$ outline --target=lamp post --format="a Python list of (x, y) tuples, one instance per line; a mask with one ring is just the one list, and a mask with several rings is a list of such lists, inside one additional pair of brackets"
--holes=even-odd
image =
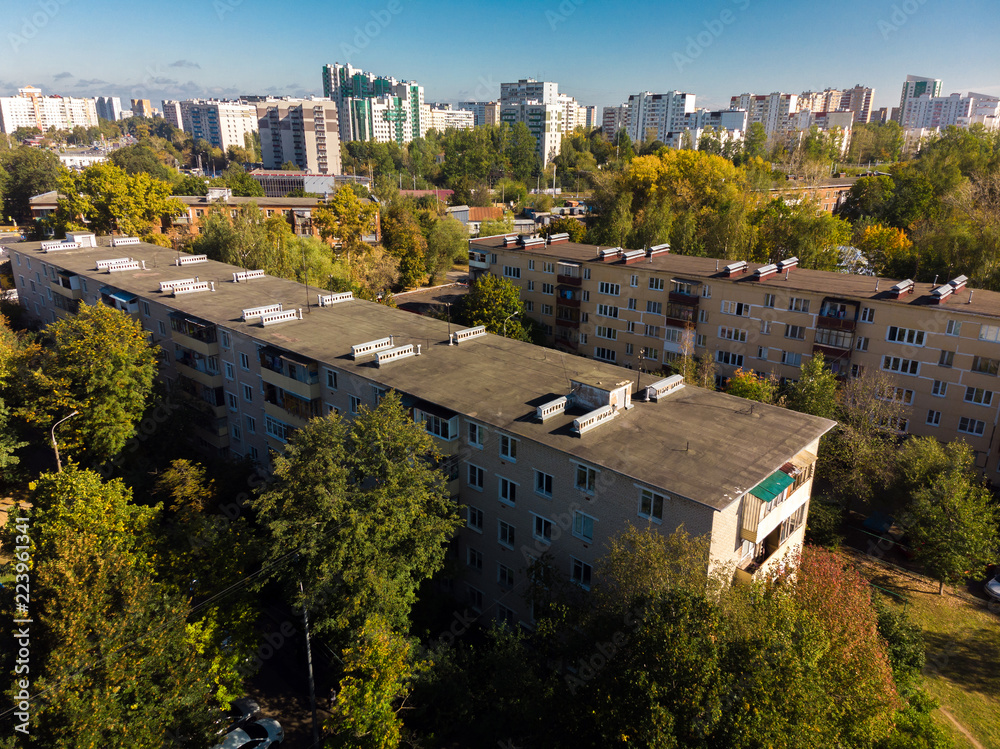
[(506, 337), (506, 323), (513, 317), (519, 313), (515, 312), (508, 315), (505, 319), (502, 324), (503, 328), (503, 336)]
[(55, 436), (56, 427), (80, 413), (76, 409), (72, 413), (55, 423), (50, 430), (51, 438), (57, 464), (57, 472), (61, 472), (61, 462), (59, 454), (58, 447)]

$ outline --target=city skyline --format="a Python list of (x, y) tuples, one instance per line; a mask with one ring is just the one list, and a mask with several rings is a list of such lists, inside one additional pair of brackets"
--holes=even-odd
[[(942, 93), (975, 91), (1000, 96), (1000, 73), (993, 50), (1000, 39), (1000, 19), (978, 0), (940, 8), (917, 0), (868, 4), (853, 0), (830, 9), (768, 0), (725, 0), (710, 7), (668, 6), (641, 3), (629, 5), (629, 14), (579, 0), (534, 4), (516, 0), (489, 14), (471, 15), (455, 2), (429, 3), (419, 0), (391, 0), (376, 7), (331, 9), (313, 1), (301, 4), (293, 18), (273, 15), (261, 0), (185, 0), (172, 6), (172, 14), (150, 25), (148, 11), (113, 0), (104, 3), (102, 14), (61, 0), (23, 4), (3, 40), (5, 63), (0, 95), (10, 95), (29, 83), (49, 94), (81, 96), (109, 95), (153, 100), (210, 97), (230, 98), (245, 94), (322, 95), (322, 65), (340, 62), (423, 85), (427, 102), (498, 99), (500, 83), (527, 77), (553, 81), (584, 105), (615, 106), (636, 92), (679, 90), (696, 94), (698, 106), (726, 108), (732, 95), (845, 88), (859, 83), (875, 89), (875, 108), (897, 106), (902, 84), (908, 74), (942, 79)], [(88, 39), (114, 39), (114, 43), (95, 43), (93, 55), (77, 53)], [(496, 40), (484, 56), (483, 33)], [(258, 38), (266, 22), (267, 39)], [(261, 44), (274, 52), (262, 55)]]

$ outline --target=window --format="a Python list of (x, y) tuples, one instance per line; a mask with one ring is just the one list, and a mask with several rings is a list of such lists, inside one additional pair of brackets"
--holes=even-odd
[(856, 379), (861, 377), (864, 371), (864, 366), (857, 364), (852, 364), (850, 374), (851, 378)]
[(663, 515), (664, 496), (643, 488), (640, 493), (638, 516), (657, 522), (662, 521)]
[(470, 505), (467, 509), (467, 527), (468, 527), (481, 533), (483, 529), (483, 512), (479, 509)]
[[(994, 342), (1000, 341), (1000, 326), (987, 325), (983, 324), (980, 328), (979, 336), (979, 340)], [(949, 321), (948, 325), (949, 329), (953, 324), (960, 325), (954, 321)], [(957, 335), (957, 332), (952, 335)]]
[(259, 453), (256, 447), (252, 445), (247, 447), (247, 455), (255, 462), (259, 461)]
[(764, 306), (768, 308), (774, 308), (776, 300), (775, 294), (771, 293), (766, 293), (764, 299)]
[(899, 387), (890, 387), (885, 389), (879, 397), (883, 400), (900, 403), (904, 405), (911, 405), (914, 397), (914, 390), (906, 389)]
[(942, 350), (939, 357), (939, 366), (946, 367), (952, 367), (954, 359), (954, 353), (956, 352)]
[(249, 363), (249, 359), (247, 354), (241, 352), (239, 355), (239, 359), (240, 365), (243, 370), (250, 370)]
[[(626, 356), (632, 356), (634, 349), (632, 343), (626, 343), (626, 347), (625, 352)], [(629, 331), (634, 333), (634, 329)]]
[(920, 362), (916, 360), (911, 360), (886, 355), (883, 359), (882, 369), (902, 374), (915, 375), (919, 374), (919, 368)]
[(325, 411), (325, 415), (335, 414), (339, 415), (340, 413), (339, 409), (334, 406), (330, 403), (324, 401)]
[(575, 479), (575, 488), (592, 494), (595, 491), (596, 479), (598, 471), (585, 465), (577, 465)]
[(638, 287), (638, 281), (639, 279), (637, 275), (633, 274), (630, 278), (630, 286), (633, 287)]
[(654, 301), (647, 301), (646, 306), (646, 312), (654, 314), (662, 314), (662, 302)]
[(707, 285), (702, 287), (702, 298), (711, 298), (711, 287)]
[(503, 273), (504, 277), (512, 279), (520, 279), (520, 268), (513, 266), (503, 266)]
[(232, 347), (231, 341), (231, 337), (229, 333), (225, 331), (221, 331), (221, 341), (222, 347), (228, 349)]
[(932, 395), (939, 397), (945, 397), (947, 389), (948, 383), (943, 381), (939, 381), (935, 380), (932, 387)]
[(637, 300), (634, 298), (629, 298), (627, 301), (627, 308), (630, 310), (637, 310)]
[(647, 324), (645, 326), (645, 337), (652, 337), (658, 339), (661, 337), (661, 327)]
[[(961, 328), (961, 322), (954, 320), (948, 320), (946, 327), (946, 335), (955, 336), (959, 336)], [(979, 335), (982, 336), (982, 329)]]
[(573, 535), (588, 543), (593, 542), (594, 526), (595, 519), (587, 514), (577, 511), (574, 515)]
[(292, 427), (266, 414), (265, 419), (265, 430), (268, 435), (282, 442), (287, 442), (288, 438), (293, 430)]
[(696, 346), (701, 347), (706, 347), (706, 338), (705, 334), (696, 334)]
[(542, 293), (544, 294), (553, 295), (555, 292), (555, 288), (553, 284), (549, 283), (542, 283)]
[(483, 558), (481, 552), (470, 547), (467, 550), (467, 559), (466, 563), (469, 567), (479, 571), (481, 571), (483, 566)]
[(334, 390), (338, 389), (338, 376), (336, 371), (329, 369), (325, 369), (326, 377), (326, 385), (328, 389)]
[(589, 302), (589, 290), (583, 290), (582, 295), (582, 301), (587, 302)]
[(586, 344), (587, 342), (587, 334), (583, 333), (579, 333), (579, 343), (582, 344)]
[[(525, 306), (525, 311), (528, 312), (533, 312), (534, 310), (534, 302), (529, 300), (524, 302)], [(531, 290), (530, 288), (529, 291)]]
[(861, 309), (860, 321), (864, 323), (874, 323), (874, 308), (865, 307)]
[(552, 496), (553, 477), (550, 475), (535, 469), (535, 492), (543, 496), (548, 497)]
[[(649, 289), (656, 291), (664, 291), (664, 280), (661, 278), (652, 278), (652, 276), (649, 280)], [(634, 275), (633, 278), (637, 278)]]
[(789, 366), (800, 367), (802, 354), (793, 352), (782, 351), (782, 357), (781, 359), (782, 363)]
[(627, 321), (626, 324), (626, 332), (631, 333), (635, 333), (635, 322), (633, 321)]
[(515, 530), (514, 526), (502, 520), (498, 520), (498, 540), (500, 544), (512, 549), (514, 548), (515, 540)]
[(232, 411), (238, 411), (238, 399), (235, 394), (230, 392), (226, 392), (226, 398), (228, 407)]
[(601, 360), (614, 363), (616, 360), (616, 353), (614, 350), (601, 347), (595, 347), (595, 352), (594, 357)]
[(484, 472), (482, 468), (472, 464), (468, 464), (468, 482), (469, 487), (481, 490), (484, 488)]
[(498, 497), (500, 501), (511, 506), (516, 505), (516, 492), (517, 484), (503, 477), (498, 477)]
[[(497, 581), (500, 586), (508, 588), (513, 586), (514, 582), (514, 574), (512, 569), (501, 563), (498, 563), (497, 568)], [(502, 617), (509, 622), (509, 617)], [(502, 609), (503, 607), (498, 607)]]
[(979, 356), (975, 356), (973, 360), (972, 371), (993, 375), (997, 375), (1000, 368), (1000, 361)]
[(699, 323), (708, 323), (709, 319), (709, 314), (707, 310), (701, 309), (703, 310), (699, 310)]
[(467, 422), (468, 432), (468, 440), (469, 444), (481, 449), (484, 444), (485, 431), (483, 426), (472, 422)]
[(542, 541), (546, 543), (551, 543), (553, 525), (551, 521), (543, 517), (537, 515), (533, 515), (533, 537), (538, 540)]
[(718, 334), (719, 338), (726, 340), (741, 342), (746, 342), (747, 338), (747, 331), (742, 329), (720, 326)]
[(450, 441), (457, 438), (457, 417), (453, 417), (453, 420), (448, 419), (424, 412), (422, 418), (426, 431), (430, 434), (443, 440)]
[(535, 269), (535, 260), (533, 259), (529, 259), (528, 264), (528, 269), (534, 271)]
[(252, 402), (253, 398), (253, 390), (251, 386), (243, 383), (242, 388), (243, 396), (244, 400), (248, 402)]
[[(596, 326), (594, 333), (596, 337), (611, 340), (617, 340), (617, 330), (613, 328), (602, 326)], [(633, 325), (630, 321), (629, 326)], [(628, 331), (633, 333), (633, 330)]]
[(592, 567), (578, 559), (571, 557), (571, 581), (586, 589), (590, 589), (592, 577)]
[(991, 405), (994, 393), (981, 388), (967, 387), (967, 388), (964, 400), (967, 402), (987, 406)]
[(771, 321), (767, 320), (762, 320), (761, 322), (760, 331), (762, 335), (769, 335), (771, 332)]
[(552, 262), (543, 262), (543, 272), (548, 273), (555, 273), (555, 264)]
[(142, 301), (141, 304), (143, 315), (148, 318), (151, 314), (149, 303), (145, 301)]
[(548, 304), (541, 304), (541, 314), (551, 316), (553, 313), (553, 306)]
[(855, 346), (856, 350), (864, 352), (868, 350), (869, 342), (870, 339), (867, 337), (858, 337), (857, 341)]
[(513, 628), (517, 625), (517, 616), (515, 611), (497, 602), (497, 621), (502, 625)]
[(805, 327), (794, 325), (786, 325), (785, 334), (784, 338), (803, 340), (805, 336)]
[(672, 280), (672, 292), (684, 294), (690, 296), (695, 296), (694, 289), (695, 284), (691, 282), (682, 280)]
[(225, 378), (229, 380), (234, 380), (235, 376), (234, 368), (232, 364), (228, 362), (223, 362)]
[(716, 361), (721, 364), (729, 365), (738, 367), (742, 367), (744, 359), (744, 355), (720, 350), (716, 352)]
[(532, 280), (528, 280), (527, 283), (526, 290), (530, 292), (534, 292), (534, 281)]
[(810, 300), (804, 298), (790, 297), (788, 310), (793, 311), (807, 313), (809, 312), (810, 304)]
[(979, 436), (983, 435), (985, 428), (985, 422), (969, 418), (970, 417), (961, 417), (959, 421), (958, 431), (964, 433)]
[(890, 326), (887, 335), (887, 341), (892, 342), (904, 343), (916, 346), (924, 346), (925, 332), (920, 330), (915, 330)]
[(721, 313), (726, 314), (748, 317), (750, 313), (750, 305), (742, 302), (723, 301), (721, 304)]
[(597, 304), (597, 315), (607, 317), (618, 318), (618, 308), (611, 305)]
[(599, 293), (616, 296), (620, 296), (620, 285), (618, 284), (607, 282), (599, 282)]
[(849, 331), (839, 330), (828, 328), (821, 328), (816, 330), (814, 342), (817, 344), (844, 349), (851, 349), (853, 341), (853, 334)]
[(241, 441), (241, 430), (239, 426), (234, 424), (230, 428), (230, 432), (231, 438), (235, 441)]
[(759, 346), (757, 350), (757, 358), (766, 361), (768, 358), (768, 348), (766, 347)]
[(482, 591), (479, 590), (471, 586), (467, 586), (467, 593), (470, 606), (472, 609), (478, 612), (482, 612), (483, 603), (484, 599)]
[(659, 361), (659, 349), (651, 347), (646, 347), (645, 349), (640, 351), (640, 355), (643, 355), (645, 359), (655, 361)]
[(245, 415), (244, 419), (246, 430), (249, 434), (256, 434), (256, 427), (255, 418), (248, 415)]
[(157, 322), (159, 334), (162, 336), (166, 336), (166, 329), (165, 324), (162, 320)]
[(927, 414), (926, 424), (933, 426), (940, 426), (941, 411), (929, 410)]

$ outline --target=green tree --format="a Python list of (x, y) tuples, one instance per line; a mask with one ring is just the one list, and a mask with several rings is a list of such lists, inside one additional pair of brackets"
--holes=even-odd
[(479, 235), (481, 237), (493, 236), (501, 234), (508, 234), (514, 232), (514, 224), (513, 217), (510, 213), (505, 213), (502, 219), (496, 220), (491, 219), (481, 222), (480, 226)]
[(198, 177), (191, 175), (186, 175), (179, 180), (173, 187), (172, 194), (176, 196), (191, 196), (206, 195), (208, 190), (207, 180), (202, 177)]
[(275, 459), (274, 482), (252, 502), (261, 520), (270, 533), (276, 558), (295, 554), (297, 559), (276, 569), (296, 607), (305, 606), (317, 632), (329, 631), (342, 636), (374, 614), (381, 615), (392, 629), (405, 629), (418, 585), (442, 567), (446, 543), (458, 524), (458, 517), (446, 491), (442, 474), (433, 465), (438, 456), (430, 434), (410, 419), (397, 394), (389, 392), (375, 410), (364, 409), (350, 425), (334, 414), (313, 420), (293, 435), (283, 455)]
[(330, 718), (325, 727), (332, 732), (334, 746), (355, 747), (367, 749), (395, 749), (400, 743), (403, 724), (398, 712), (409, 691), (409, 681), (415, 672), (411, 660), (411, 646), (403, 637), (395, 632), (377, 615), (366, 620), (353, 644), (343, 652), (342, 659), (344, 670)]
[(837, 397), (838, 385), (836, 377), (831, 370), (826, 367), (825, 358), (821, 352), (817, 352), (802, 365), (800, 379), (791, 385), (787, 397), (786, 404), (788, 408), (828, 419), (836, 418), (839, 406)]
[(955, 584), (967, 578), (982, 579), (985, 563), (994, 558), (997, 552), (997, 530), (1000, 523), (990, 492), (961, 472), (952, 470), (935, 478), (932, 483), (915, 491), (908, 512), (907, 530), (911, 538), (917, 560), (932, 577), (939, 581), (939, 593), (943, 594), (945, 584)]
[(223, 175), (223, 179), (231, 190), (233, 195), (239, 197), (264, 197), (264, 191), (261, 183), (249, 176), (245, 170), (238, 163), (233, 163), (226, 170)]
[(74, 410), (80, 413), (60, 427), (58, 436), (61, 447), (76, 458), (101, 463), (112, 459), (136, 432), (136, 427), (149, 401), (157, 368), (155, 351), (148, 341), (140, 323), (124, 313), (103, 304), (92, 306), (81, 303), (78, 314), (58, 321), (47, 328), (52, 343), (44, 349), (37, 367), (30, 372), (28, 386), (32, 396), (19, 413), (30, 422), (47, 429)]
[(407, 288), (419, 285), (422, 281), (426, 272), (427, 241), (407, 202), (402, 199), (396, 198), (389, 204), (382, 218), (382, 243), (390, 253), (400, 258), (400, 283)]
[(313, 222), (319, 228), (322, 238), (327, 241), (338, 240), (349, 261), (352, 253), (363, 253), (367, 248), (363, 240), (365, 235), (375, 233), (378, 220), (378, 206), (369, 200), (363, 200), (348, 186), (340, 188), (326, 205), (318, 208), (314, 211)]
[(583, 242), (586, 231), (586, 227), (582, 222), (571, 217), (563, 216), (553, 220), (542, 230), (542, 234), (546, 236), (561, 233), (567, 233), (571, 242)]
[(185, 213), (184, 204), (171, 197), (170, 185), (143, 172), (131, 175), (113, 164), (105, 163), (89, 167), (79, 174), (67, 174), (60, 179), (60, 195), (55, 222), (64, 229), (85, 227), (94, 232), (108, 234), (114, 231), (136, 236), (148, 233), (155, 227), (159, 227), (164, 219)]
[(441, 278), (453, 263), (464, 264), (468, 263), (469, 232), (464, 224), (449, 216), (435, 220), (427, 238), (426, 269), (432, 279)]
[(146, 174), (155, 179), (165, 182), (172, 182), (178, 175), (176, 171), (166, 166), (158, 157), (156, 152), (148, 145), (141, 143), (112, 151), (109, 158), (111, 163), (123, 170), (128, 175)]
[(749, 161), (756, 158), (765, 159), (767, 155), (767, 147), (768, 137), (764, 125), (758, 122), (754, 122), (749, 125), (744, 141), (743, 152), (743, 161)]
[(5, 214), (23, 225), (31, 225), (32, 215), (29, 199), (33, 196), (58, 189), (60, 176), (66, 173), (56, 154), (42, 149), (21, 146), (0, 153), (0, 166), (6, 173), (5, 186), (3, 192)]
[(525, 309), (517, 286), (508, 279), (500, 278), (491, 274), (485, 274), (470, 285), (469, 292), (453, 310), (454, 318), (469, 326), (485, 325), (488, 332), (523, 341), (531, 341), (530, 332), (524, 322)]
[(752, 370), (745, 370), (738, 368), (726, 383), (725, 392), (738, 397), (770, 404), (775, 403), (779, 387), (777, 379), (773, 374), (769, 376), (762, 373), (756, 373)]
[(32, 492), (35, 571), (33, 589), (38, 601), (32, 633), (38, 661), (31, 664), (38, 677), (33, 692), (45, 697), (34, 702), (32, 740), (40, 747), (108, 746), (123, 747), (159, 747), (172, 738), (195, 745), (209, 743), (212, 732), (214, 686), (187, 632), (188, 605), (156, 580), (151, 527), (158, 509), (132, 505), (130, 491), (118, 481), (102, 483), (97, 474), (71, 466), (61, 473), (41, 475)]

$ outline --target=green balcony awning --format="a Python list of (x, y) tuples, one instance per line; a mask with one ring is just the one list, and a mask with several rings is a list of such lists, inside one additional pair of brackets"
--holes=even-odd
[(783, 491), (794, 483), (794, 479), (783, 471), (779, 470), (768, 477), (750, 491), (752, 495), (765, 502), (770, 502), (780, 495)]

